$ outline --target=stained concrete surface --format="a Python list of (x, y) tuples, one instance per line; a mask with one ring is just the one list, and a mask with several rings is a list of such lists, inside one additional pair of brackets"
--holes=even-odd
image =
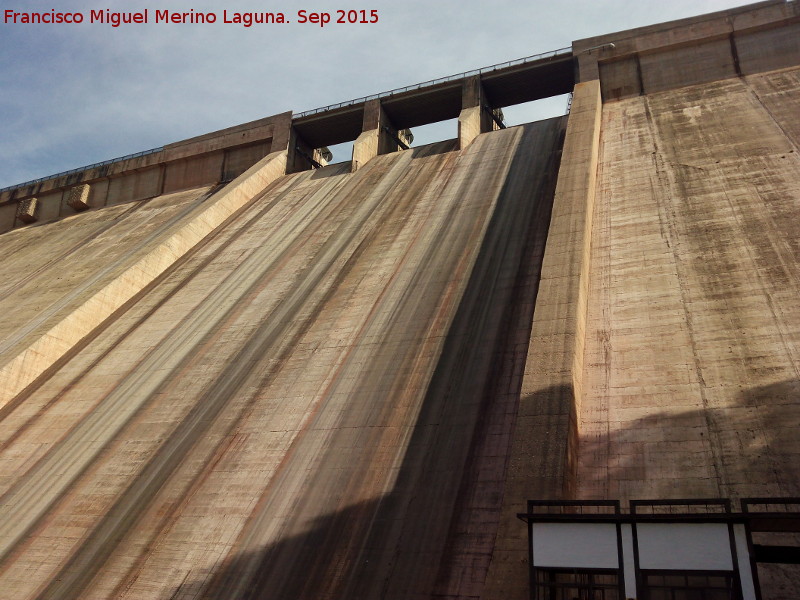
[[(64, 265), (52, 261), (32, 280), (25, 264), (33, 261), (28, 257), (48, 254), (47, 243), (28, 247), (10, 271), (21, 279), (5, 301), (11, 313), (6, 325), (10, 328), (0, 347), (0, 407), (4, 406), (110, 317), (208, 235), (286, 172), (286, 151), (269, 153), (233, 181), (212, 193), (189, 192), (185, 194), (160, 196), (150, 202), (144, 211), (127, 210), (122, 213), (134, 215), (124, 225), (111, 231), (90, 251), (72, 256), (72, 250), (67, 251), (70, 260)], [(95, 240), (87, 238), (77, 247), (90, 246)], [(81, 231), (80, 223), (69, 222), (66, 226)], [(170, 207), (174, 199), (179, 208)], [(52, 229), (44, 228), (45, 235)]]
[(575, 89), (553, 203), (527, 355), (523, 366), (519, 405), (509, 456), (501, 519), (484, 597), (492, 599), (525, 598), (529, 593), (527, 554), (527, 528), (521, 527), (517, 514), (525, 508), (524, 499), (570, 497), (574, 492), (574, 468), (577, 450), (576, 422), (581, 393), (592, 220), (602, 108), (599, 81), (579, 83)]
[[(606, 452), (582, 453), (581, 492), (592, 495), (661, 497), (680, 489), (691, 495), (751, 496), (798, 495), (797, 461), (800, 448), (796, 443), (769, 444), (768, 439), (795, 425), (800, 409), (790, 396), (739, 403), (752, 389), (800, 380), (800, 238), (797, 231), (800, 220), (800, 155), (789, 131), (796, 130), (800, 121), (798, 80), (797, 71), (743, 80), (736, 79), (604, 105), (599, 197), (596, 205), (592, 254), (591, 329), (587, 334), (587, 384), (582, 419), (582, 439), (601, 434), (613, 437), (614, 428), (657, 413), (698, 412), (705, 415), (684, 429), (665, 428), (676, 442), (674, 447), (659, 447), (652, 457), (645, 433), (633, 446), (619, 445)], [(749, 429), (770, 467), (750, 472), (738, 460), (746, 446), (733, 423), (747, 418), (753, 418)], [(640, 476), (618, 476), (614, 462), (634, 455), (642, 459)], [(789, 82), (794, 86), (784, 102), (773, 95), (771, 110), (756, 92)], [(763, 412), (784, 404), (784, 422), (762, 423)]]
[[(31, 355), (42, 367), (0, 392), (0, 598), (526, 598), (528, 592), (525, 529), (514, 517), (529, 497), (632, 498), (799, 495), (797, 426), (800, 415), (800, 236), (800, 70), (794, 68), (661, 91), (600, 105), (598, 81), (578, 85), (559, 171), (563, 118), (482, 135), (462, 152), (449, 142), (374, 158), (353, 174), (348, 163), (284, 177), (285, 154), (273, 153), (252, 185), (193, 191), (95, 211), (0, 236), (5, 282), (0, 290), (4, 358)], [(93, 320), (75, 312), (83, 297), (123, 278), (138, 257), (160, 254), (169, 253), (162, 269), (131, 280), (125, 300)], [(798, 577), (774, 567), (759, 570), (767, 599), (793, 599)], [(68, 321), (81, 331), (42, 360), (33, 344), (50, 325)]]
[[(565, 119), (558, 119), (482, 135), (465, 152), (453, 151), (451, 142), (378, 157), (352, 175), (346, 163), (282, 178), (196, 246), (4, 408), (0, 426), (0, 596), (16, 598), (367, 598), (462, 597), (480, 594), (496, 534), (507, 452), (516, 409)], [(81, 214), (73, 219), (91, 233), (125, 206)], [(69, 270), (79, 258), (60, 249), (49, 268)], [(56, 238), (44, 234), (58, 223), (41, 226), (40, 248)], [(13, 233), (21, 249), (31, 231)]]
[[(597, 195), (594, 213), (582, 407), (579, 422), (580, 444), (577, 493), (579, 498), (642, 498), (799, 496), (800, 490), (800, 301), (800, 154), (797, 143), (800, 124), (800, 71), (795, 69), (695, 86), (604, 104)], [(762, 573), (765, 598), (795, 598), (798, 580)]]

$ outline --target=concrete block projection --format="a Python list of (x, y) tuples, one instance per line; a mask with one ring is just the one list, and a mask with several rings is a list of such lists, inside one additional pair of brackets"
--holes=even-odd
[[(530, 597), (527, 525), (516, 518), (529, 499), (580, 500), (800, 496), (800, 6), (772, 1), (714, 14), (574, 42), (571, 49), (299, 115), (287, 112), (136, 155), (0, 190), (0, 383), (0, 598), (61, 600), (70, 598), (431, 599), (525, 600)], [(572, 91), (569, 115), (501, 130), (498, 108)], [(796, 599), (800, 567), (757, 562), (755, 583), (762, 599)], [(408, 149), (407, 128), (457, 118), (455, 139)], [(326, 166), (326, 146), (355, 140), (352, 161)], [(641, 582), (614, 592), (647, 595)]]

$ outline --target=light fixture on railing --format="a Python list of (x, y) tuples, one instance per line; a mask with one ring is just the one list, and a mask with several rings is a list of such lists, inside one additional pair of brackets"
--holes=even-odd
[(580, 54), (588, 53), (594, 50), (597, 50), (607, 48), (613, 49), (616, 47), (614, 43), (607, 43), (595, 46), (585, 49), (581, 50)]

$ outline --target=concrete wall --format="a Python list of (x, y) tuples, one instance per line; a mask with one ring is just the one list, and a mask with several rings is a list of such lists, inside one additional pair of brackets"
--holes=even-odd
[(643, 91), (642, 73), (639, 56), (635, 55), (614, 60), (599, 63), (599, 78), (601, 82), (602, 97), (606, 101), (642, 95)]
[[(797, 134), (800, 123), (800, 79), (797, 69), (673, 90), (604, 105), (600, 168), (592, 238), (590, 298), (587, 325), (578, 494), (582, 498), (638, 498), (792, 496), (800, 495), (798, 425), (800, 418), (800, 243), (800, 196)], [(790, 598), (773, 590), (772, 598)]]
[(64, 203), (70, 189), (79, 184), (88, 183), (90, 187), (89, 207), (95, 208), (148, 199), (164, 194), (196, 188), (234, 179), (271, 152), (273, 148), (273, 137), (277, 131), (284, 150), (288, 134), (280, 131), (290, 126), (291, 112), (274, 116), (203, 135), (166, 146), (158, 152), (119, 161), (0, 193), (0, 233), (21, 226), (29, 225), (8, 217), (19, 200), (36, 196), (40, 200), (39, 223), (74, 215), (75, 211)]
[(589, 260), (601, 109), (599, 81), (592, 81), (576, 85), (559, 171), (535, 310), (520, 393), (519, 406), (509, 458), (500, 524), (487, 583), (486, 598), (525, 598), (527, 594), (527, 529), (520, 527), (516, 514), (521, 511), (527, 498), (559, 498), (570, 495), (574, 492), (580, 406), (583, 384), (583, 363)]
[[(41, 321), (43, 307), (63, 304), (70, 293), (80, 302), (107, 282), (81, 290), (96, 273), (115, 273), (115, 281), (139, 288), (100, 323), (67, 316), (71, 326), (90, 325), (64, 356), (19, 396), (7, 389), (0, 436), (11, 444), (0, 450), (0, 513), (1, 589), (14, 591), (15, 598), (167, 598), (191, 589), (215, 597), (249, 597), (253, 589), (292, 599), (328, 597), (368, 598), (431, 594), (454, 597), (480, 594), (497, 527), (507, 447), (510, 442), (554, 183), (563, 118), (482, 135), (460, 153), (451, 142), (376, 157), (353, 175), (345, 164), (279, 178), (271, 188), (248, 187), (233, 205), (230, 186), (209, 199), (161, 196), (146, 203), (108, 207), (0, 237), (7, 257), (3, 311), (16, 311), (1, 339), (26, 340), (31, 324)], [(165, 255), (171, 264), (152, 286), (129, 273), (132, 264), (156, 266)], [(70, 281), (42, 295), (43, 284), (61, 273)]]
[[(91, 207), (98, 207), (106, 205), (111, 205), (154, 197), (160, 195), (164, 187), (164, 166), (158, 165), (144, 170), (127, 174), (108, 180), (103, 199), (103, 182), (92, 186), (92, 197), (90, 203)], [(171, 191), (186, 189), (193, 187), (198, 187), (203, 184), (207, 185), (214, 181), (199, 181), (195, 185), (175, 186)]]
[(703, 82), (735, 77), (737, 74), (729, 38), (724, 37), (719, 39), (710, 40), (684, 47), (671, 48), (658, 52), (639, 55), (644, 93), (649, 93), (672, 89)]
[[(230, 184), (208, 199), (204, 188), (166, 201), (156, 201), (150, 206), (118, 207), (104, 211), (98, 218), (56, 221), (57, 227), (34, 227), (29, 237), (24, 231), (5, 239), (5, 319), (0, 325), (0, 378), (4, 383), (0, 391), (0, 408), (93, 332), (109, 317), (274, 180), (285, 173), (285, 153), (271, 153)], [(57, 250), (43, 251), (36, 242), (52, 238)]]
[(222, 181), (230, 181), (245, 171), (263, 157), (270, 152), (271, 142), (262, 142), (251, 145), (225, 151), (222, 172)]
[(797, 65), (800, 61), (800, 7), (797, 3), (776, 0), (696, 17), (577, 41), (573, 43), (573, 51), (579, 62), (579, 80), (586, 81), (600, 77), (603, 100), (608, 101), (654, 92)]
[[(796, 8), (773, 3), (614, 37), (618, 47), (579, 55), (582, 82), (576, 86), (559, 168), (562, 119), (482, 134), (474, 100), (467, 101), (461, 150), (445, 143), (398, 153), (383, 134), (380, 102), (371, 103), (353, 174), (346, 164), (285, 176), (307, 165), (293, 154), (298, 139), (288, 114), (173, 144), (159, 153), (40, 184), (2, 197), (0, 224), (14, 228), (16, 201), (23, 196), (40, 199), (40, 222), (1, 236), (0, 362), (0, 588), (19, 598), (251, 596), (255, 593), (291, 598), (471, 598), (524, 600), (528, 595), (527, 532), (516, 516), (528, 498), (601, 498), (798, 495), (800, 396), (799, 152), (800, 68), (766, 71), (797, 61)], [(763, 578), (775, 598), (792, 599), (796, 581), (770, 571)], [(79, 214), (65, 204), (72, 186), (90, 180), (89, 211)], [(253, 161), (257, 164), (212, 196), (209, 185), (237, 175)]]
[(17, 209), (17, 202), (1, 205), (0, 206), (0, 231), (6, 231), (12, 229), (15, 225)]
[(187, 158), (168, 163), (164, 177), (163, 192), (168, 193), (183, 189), (197, 187), (204, 184), (220, 182), (222, 178), (224, 158), (224, 152), (219, 151)]
[(779, 27), (754, 31), (735, 35), (735, 40), (741, 72), (746, 75), (759, 73), (777, 69), (796, 66), (800, 55), (800, 23), (796, 22)]

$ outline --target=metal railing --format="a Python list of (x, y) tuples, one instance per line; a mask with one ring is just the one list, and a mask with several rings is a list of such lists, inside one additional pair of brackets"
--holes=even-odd
[(122, 161), (163, 151), (165, 147), (161, 146), (156, 148), (135, 153), (80, 167), (39, 178), (21, 183), (0, 188), (0, 193), (10, 190), (24, 187), (45, 181), (65, 176), (95, 168)]
[(547, 58), (554, 58), (567, 55), (572, 53), (572, 47), (567, 47), (551, 51), (472, 70), (427, 81), (351, 100), (341, 102), (305, 111), (294, 115), (295, 119), (300, 118), (365, 102), (369, 100), (385, 98), (397, 94), (433, 86), (444, 83), (509, 67), (528, 63)]

